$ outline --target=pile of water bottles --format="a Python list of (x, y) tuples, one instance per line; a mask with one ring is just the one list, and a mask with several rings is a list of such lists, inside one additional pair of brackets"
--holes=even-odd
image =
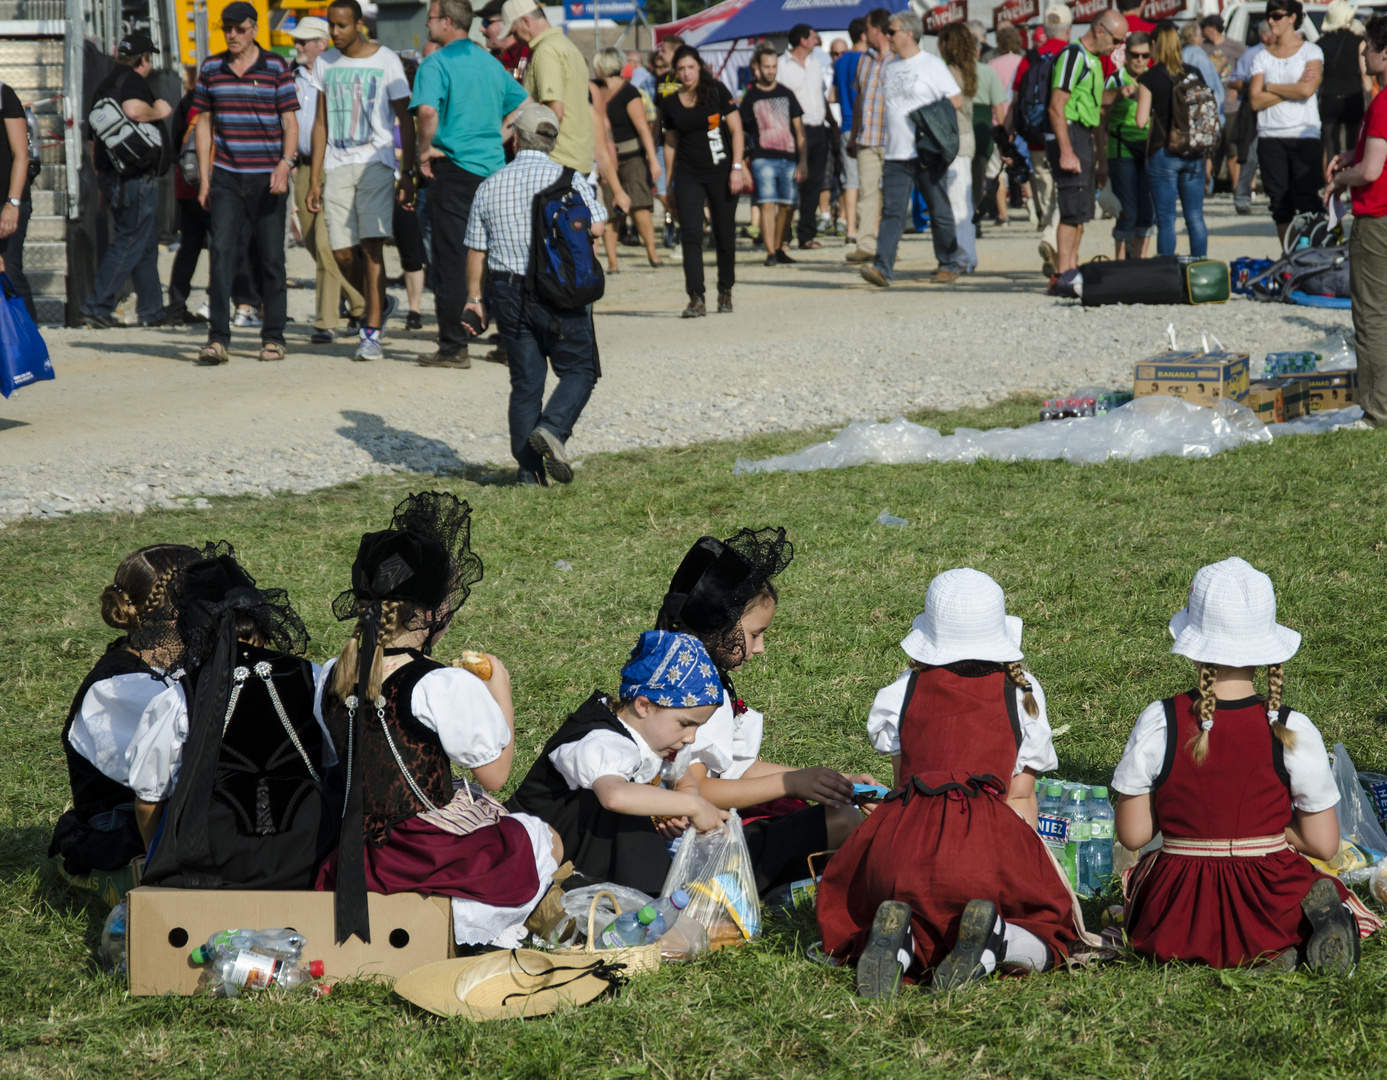
[(1114, 812), (1108, 798), (1108, 789), (1052, 779), (1038, 779), (1036, 785), (1039, 813), (1038, 832), (1064, 870), (1075, 893), (1083, 897), (1096, 896), (1105, 890), (1113, 873)]
[(1279, 375), (1317, 372), (1317, 364), (1322, 360), (1321, 354), (1307, 350), (1300, 351), (1276, 352), (1266, 355), (1264, 373), (1267, 377)]
[(200, 986), (213, 997), (238, 997), (243, 991), (273, 989), (285, 991), (306, 987), (319, 996), (329, 993), (330, 987), (316, 982), (324, 973), (323, 961), (315, 960), (299, 964), (306, 941), (303, 935), (291, 929), (228, 929), (212, 935), (206, 944), (192, 950), (190, 958), (194, 965), (208, 965)]
[(1043, 400), (1039, 420), (1044, 421), (1083, 417), (1103, 416), (1133, 399), (1132, 393), (1124, 391), (1107, 391), (1094, 389), (1079, 391), (1077, 396)]

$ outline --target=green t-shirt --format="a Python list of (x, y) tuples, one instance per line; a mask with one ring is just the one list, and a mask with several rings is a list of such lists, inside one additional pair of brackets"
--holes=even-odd
[(486, 178), (506, 165), (501, 136), (501, 121), (527, 99), (524, 89), (488, 51), (465, 38), (453, 42), (422, 60), (416, 73), (410, 109), (429, 106), (438, 111), (438, 126), (433, 142), (457, 167)]
[(1086, 50), (1079, 41), (1068, 45), (1057, 57), (1052, 76), (1052, 90), (1061, 90), (1071, 94), (1065, 106), (1065, 120), (1090, 128), (1096, 128), (1100, 121), (1103, 83), (1100, 60)]
[[(1149, 123), (1144, 127), (1137, 126), (1135, 120), (1137, 105), (1136, 97), (1127, 98), (1119, 95), (1109, 109), (1108, 122), (1107, 156), (1111, 159), (1144, 156)], [(1120, 90), (1124, 86), (1136, 86), (1136, 81), (1123, 66), (1107, 79), (1104, 90)]]

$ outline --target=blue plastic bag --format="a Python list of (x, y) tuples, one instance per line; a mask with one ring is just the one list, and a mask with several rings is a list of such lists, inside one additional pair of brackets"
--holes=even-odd
[(14, 288), (7, 275), (0, 273), (0, 288), (3, 292), (3, 300), (0, 304), (0, 393), (7, 399), (16, 388), (38, 380), (53, 379), (55, 375), (47, 347), (28, 312), (23, 299)]

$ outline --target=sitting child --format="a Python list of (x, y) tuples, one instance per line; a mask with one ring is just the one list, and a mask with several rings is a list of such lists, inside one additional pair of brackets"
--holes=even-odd
[(124, 634), (112, 642), (78, 688), (62, 732), (62, 743), (68, 766), (73, 806), (59, 818), (48, 855), (62, 856), (67, 872), (78, 875), (121, 868), (146, 850), (135, 820), (135, 794), (129, 786), (126, 753), (142, 713), (152, 700), (175, 680), (170, 670), (180, 650), (169, 589), (180, 570), (199, 558), (198, 550), (184, 545), (160, 544), (142, 548), (125, 557), (100, 596), (102, 621)]
[(652, 816), (677, 817), (704, 832), (716, 827), (729, 816), (694, 791), (656, 787), (663, 764), (691, 743), (723, 697), (711, 660), (698, 640), (683, 634), (649, 630), (642, 635), (621, 672), (620, 691), (615, 700), (597, 691), (552, 735), (510, 802), (512, 809), (540, 817), (557, 830), (575, 870), (570, 886), (609, 881), (658, 896), (672, 861), (652, 820)]
[(230, 545), (223, 544), (185, 570), (173, 589), (183, 653), (179, 664), (188, 674), (153, 700), (143, 714), (127, 755), (130, 783), (137, 796), (137, 817), (151, 848), (143, 884), (185, 888), (306, 889), (312, 886), (319, 865), (336, 843), (341, 803), (330, 790), (336, 758), (331, 741), (314, 710), (317, 669), (302, 657), (310, 636), (283, 590), (260, 588), (238, 563)]
[[(657, 618), (657, 627), (691, 633), (702, 641), (716, 666), (725, 691), (719, 707), (693, 744), (688, 775), (703, 796), (724, 809), (738, 808), (746, 827), (747, 846), (758, 871), (758, 887), (763, 891), (808, 875), (808, 857), (838, 848), (863, 817), (852, 805), (854, 783), (877, 783), (870, 775), (845, 775), (827, 767), (797, 769), (759, 759), (764, 730), (764, 714), (747, 706), (737, 694), (731, 677), (751, 657), (766, 652), (765, 636), (777, 609), (778, 595), (773, 579), (789, 565), (794, 553), (783, 529), (744, 530), (724, 541), (705, 535), (688, 551), (673, 578)], [(667, 835), (688, 823), (677, 821), (669, 824)]]
[(856, 964), (858, 993), (871, 998), (892, 996), (901, 980), (918, 981), (931, 971), (934, 990), (951, 990), (999, 970), (1043, 971), (1066, 957), (1073, 942), (1084, 934), (1080, 909), (1065, 875), (1037, 833), (1036, 775), (1057, 766), (1042, 692), (1021, 664), (1021, 620), (1006, 615), (1003, 591), (990, 576), (969, 568), (940, 573), (930, 584), (924, 609), (901, 644), (911, 669), (877, 695), (867, 725), (874, 746), (893, 757), (895, 788), (831, 859), (818, 892), (817, 909), (825, 953)]
[[(417, 892), (452, 897), (455, 939), (462, 945), (519, 944), (527, 917), (546, 895), (562, 853), (555, 832), (534, 816), (510, 814), (490, 795), (507, 784), (514, 754), (514, 717), (509, 673), (499, 659), (488, 654), (489, 679), (440, 663), (429, 656), (482, 574), (481, 560), (470, 550), (470, 507), (447, 492), (412, 494), (397, 506), (389, 529), (363, 535), (351, 572), (352, 587), (336, 597), (334, 614), (357, 623), (339, 658), (324, 667), (320, 707), (344, 765), (346, 792), (339, 850), (323, 865), (316, 887), (335, 890), (337, 941), (356, 935), (370, 942), (367, 893)], [(453, 782), (452, 765), (468, 769), (477, 782)]]
[[(1264, 962), (1290, 970), (1300, 961), (1310, 968), (1351, 971), (1359, 958), (1359, 940), (1383, 925), (1344, 884), (1316, 870), (1301, 854), (1327, 860), (1338, 854), (1340, 833), (1335, 808), (1339, 795), (1320, 733), (1307, 717), (1282, 704), (1283, 664), (1298, 651), (1301, 634), (1276, 623), (1276, 599), (1271, 579), (1237, 557), (1198, 570), (1185, 607), (1171, 619), (1172, 652), (1196, 663), (1197, 689), (1147, 706), (1137, 721), (1112, 782), (1118, 793), (1115, 834), (1125, 847), (1139, 850), (1160, 830), (1164, 846), (1144, 857), (1129, 878), (1125, 928), (1133, 949), (1160, 960), (1200, 961), (1219, 968)], [(1257, 694), (1252, 683), (1256, 668), (1268, 666), (1268, 695)]]

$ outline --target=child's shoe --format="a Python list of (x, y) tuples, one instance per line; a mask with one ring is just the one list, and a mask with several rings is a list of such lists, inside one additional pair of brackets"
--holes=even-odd
[(910, 928), (910, 907), (898, 901), (885, 901), (878, 906), (869, 938), (857, 964), (857, 991), (859, 996), (871, 999), (894, 997), (901, 978), (913, 955), (909, 946)]
[(1361, 955), (1361, 948), (1355, 920), (1342, 903), (1334, 883), (1325, 878), (1315, 882), (1301, 906), (1313, 929), (1305, 950), (1305, 966), (1311, 971), (1352, 973)]
[(971, 981), (984, 978), (994, 972), (1006, 955), (1005, 925), (992, 902), (976, 898), (968, 903), (962, 915), (957, 943), (951, 952), (940, 964), (934, 973), (932, 986), (935, 990), (946, 991), (960, 988)]

